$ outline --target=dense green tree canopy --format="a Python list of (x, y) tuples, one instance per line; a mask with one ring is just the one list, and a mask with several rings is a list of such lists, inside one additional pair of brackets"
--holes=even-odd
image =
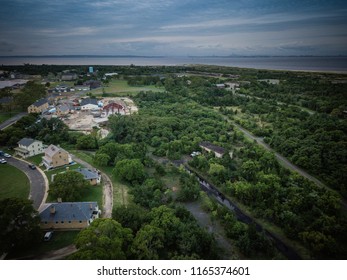
[(55, 198), (60, 198), (64, 201), (68, 201), (70, 202), (79, 200), (85, 188), (89, 186), (89, 182), (85, 180), (83, 175), (78, 172), (74, 171), (66, 171), (68, 172), (58, 174), (54, 177), (54, 181), (50, 185), (49, 193)]
[(42, 236), (40, 228), (40, 219), (37, 212), (33, 207), (32, 202), (26, 199), (11, 198), (0, 201), (0, 254), (13, 252), (17, 250), (24, 249), (34, 246), (41, 240)]

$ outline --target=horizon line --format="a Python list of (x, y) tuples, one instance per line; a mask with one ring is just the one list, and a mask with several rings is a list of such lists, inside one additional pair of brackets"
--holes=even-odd
[(107, 54), (103, 55), (94, 55), (86, 54), (72, 55), (66, 54), (68, 55), (0, 55), (1, 58), (30, 57), (135, 57), (152, 58), (156, 58), (173, 57), (171, 58), (180, 57), (196, 58), (209, 57), (219, 57), (223, 58), (228, 57), (233, 57), (237, 58), (242, 57), (347, 57), (347, 55), (337, 54), (339, 55), (111, 55)]

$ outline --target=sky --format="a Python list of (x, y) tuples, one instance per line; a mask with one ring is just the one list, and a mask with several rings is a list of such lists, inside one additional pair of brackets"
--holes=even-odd
[(244, 56), (265, 55), (347, 55), (347, 0), (328, 1), (312, 0), (237, 0), (92, 0), (0, 0), (0, 56), (29, 55), (128, 55), (151, 56), (219, 56), (240, 55)]

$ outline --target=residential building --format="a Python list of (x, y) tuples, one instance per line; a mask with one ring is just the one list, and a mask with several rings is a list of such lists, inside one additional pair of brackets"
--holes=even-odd
[(61, 104), (56, 107), (56, 115), (59, 117), (65, 116), (72, 112), (74, 109), (74, 107), (70, 104)]
[(44, 152), (43, 144), (42, 141), (37, 140), (30, 138), (22, 138), (18, 143), (18, 147), (14, 148), (15, 152), (16, 150), (15, 154), (23, 158), (25, 158), (33, 156), (40, 154)]
[(74, 87), (76, 91), (89, 91), (90, 89), (90, 85), (77, 85)]
[(83, 99), (80, 104), (81, 108), (81, 110), (94, 110), (99, 109), (98, 103), (96, 99), (90, 98), (85, 98), (87, 99)]
[(97, 202), (59, 202), (57, 203), (49, 203), (44, 205), (43, 209), (40, 213), (41, 222), (40, 227), (45, 230), (51, 229), (56, 230), (63, 230), (82, 229), (88, 227), (95, 219), (99, 218), (101, 212), (97, 203)]
[(64, 81), (69, 81), (76, 80), (78, 77), (79, 76), (75, 73), (63, 73), (61, 77), (61, 80)]
[(45, 98), (38, 100), (34, 103), (28, 107), (28, 113), (41, 113), (47, 110), (48, 106), (49, 106), (48, 102), (49, 101)]
[(226, 87), (225, 84), (216, 84), (216, 87), (220, 89), (224, 89)]
[(48, 169), (54, 168), (70, 164), (72, 161), (70, 154), (68, 152), (61, 148), (51, 144), (51, 145), (47, 147), (44, 152), (46, 154), (42, 157), (43, 163), (46, 167)]
[(103, 107), (102, 117), (108, 117), (108, 116), (116, 114), (125, 115), (125, 107), (117, 103), (113, 102), (112, 102)]
[(91, 185), (96, 185), (100, 183), (101, 181), (101, 176), (99, 172), (90, 170), (91, 169), (83, 168), (80, 168), (73, 170), (83, 175), (85, 180), (89, 181)]
[[(209, 142), (201, 142), (199, 145), (202, 149), (208, 152), (213, 152), (217, 158), (222, 158), (223, 156), (227, 151), (227, 150), (219, 146), (213, 144)], [(229, 154), (232, 158), (232, 153), (230, 153)]]

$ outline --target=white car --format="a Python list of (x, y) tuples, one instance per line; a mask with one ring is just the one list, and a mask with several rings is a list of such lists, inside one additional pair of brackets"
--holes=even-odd
[(3, 164), (7, 163), (7, 162), (4, 158), (0, 158), (0, 163)]
[(9, 158), (11, 158), (11, 155), (7, 153), (4, 153), (4, 157)]

